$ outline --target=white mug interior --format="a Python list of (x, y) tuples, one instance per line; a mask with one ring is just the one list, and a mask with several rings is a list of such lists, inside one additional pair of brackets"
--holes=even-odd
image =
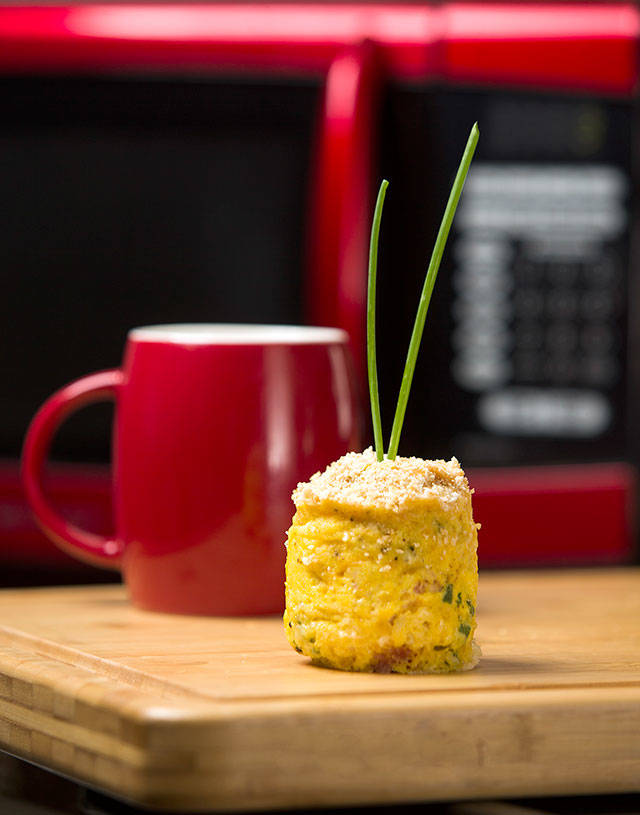
[(334, 344), (347, 342), (348, 336), (344, 330), (338, 328), (313, 326), (245, 324), (203, 323), (187, 323), (181, 324), (152, 325), (135, 328), (129, 332), (129, 339), (138, 342), (161, 342), (182, 344), (239, 345), (271, 345)]

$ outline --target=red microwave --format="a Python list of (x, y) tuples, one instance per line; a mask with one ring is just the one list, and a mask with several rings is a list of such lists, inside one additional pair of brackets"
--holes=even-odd
[[(346, 328), (363, 375), (365, 281), (372, 194), (382, 176), (391, 180), (383, 224), (379, 279), (379, 351), (382, 394), (395, 395), (425, 266), (455, 167), (471, 124), (477, 120), (482, 134), (434, 296), (405, 426), (404, 451), (432, 458), (456, 454), (470, 472), (482, 534), (480, 557), (483, 566), (618, 563), (634, 558), (635, 473), (640, 457), (634, 419), (638, 398), (638, 259), (634, 250), (636, 115), (640, 13), (633, 4), (240, 4), (20, 6), (0, 8), (1, 263), (5, 273), (0, 309), (7, 336), (0, 349), (6, 385), (0, 409), (0, 561), (9, 581), (89, 579), (35, 529), (21, 493), (18, 462), (26, 424), (44, 398), (64, 383), (91, 370), (117, 365), (128, 327), (174, 321), (310, 322)], [(94, 407), (68, 424), (55, 442), (50, 490), (62, 509), (81, 525), (102, 529), (110, 524), (109, 409)], [(388, 426), (393, 398), (383, 396), (383, 419)]]

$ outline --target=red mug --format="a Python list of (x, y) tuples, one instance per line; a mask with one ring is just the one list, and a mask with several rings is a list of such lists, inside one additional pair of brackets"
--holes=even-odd
[[(190, 614), (235, 615), (278, 613), (284, 609), (284, 543), (293, 512), (291, 493), (296, 484), (358, 445), (359, 418), (352, 365), (345, 331), (318, 327), (191, 324), (136, 328), (129, 333), (122, 367), (89, 375), (68, 385), (50, 397), (38, 411), (28, 429), (23, 452), (23, 479), (28, 500), (39, 524), (59, 546), (84, 561), (121, 569), (133, 603), (145, 609)], [(84, 531), (66, 521), (49, 505), (42, 488), (43, 471), (52, 438), (58, 426), (73, 410), (103, 399), (115, 399), (113, 454), (116, 535), (109, 539)]]

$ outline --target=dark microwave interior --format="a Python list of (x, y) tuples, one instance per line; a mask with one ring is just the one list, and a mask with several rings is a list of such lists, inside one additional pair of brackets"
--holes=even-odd
[[(304, 243), (309, 191), (309, 160), (319, 89), (314, 83), (184, 79), (154, 79), (5, 77), (0, 83), (0, 192), (3, 204), (0, 217), (0, 266), (3, 270), (0, 320), (5, 329), (0, 358), (5, 381), (0, 420), (0, 457), (17, 457), (30, 416), (50, 393), (80, 375), (119, 364), (127, 331), (134, 326), (179, 322), (299, 323), (303, 321)], [(108, 458), (110, 407), (97, 405), (81, 412), (61, 429), (53, 450), (54, 458), (97, 462)]]

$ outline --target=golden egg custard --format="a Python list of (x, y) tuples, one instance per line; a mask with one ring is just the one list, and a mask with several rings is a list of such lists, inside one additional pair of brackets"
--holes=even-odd
[(414, 457), (379, 461), (371, 448), (362, 453), (349, 453), (294, 490), (295, 513), (287, 540), (285, 629), (291, 645), (318, 665), (353, 671), (416, 673), (471, 669), (478, 661), (479, 650), (473, 639), (476, 627), (477, 563), (477, 527), (472, 518), (471, 491), (458, 461), (427, 461)]

